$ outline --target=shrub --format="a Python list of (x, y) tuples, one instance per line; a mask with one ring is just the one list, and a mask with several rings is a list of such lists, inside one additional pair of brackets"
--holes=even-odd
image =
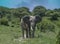
[(14, 27), (14, 25), (10, 26), (13, 27)]
[(54, 32), (55, 27), (53, 23), (51, 21), (45, 20), (47, 21), (42, 21), (41, 23), (37, 25), (37, 28), (40, 29), (41, 32), (46, 32), (48, 30)]
[(4, 18), (3, 17), (0, 21), (2, 26), (3, 25), (9, 26), (8, 23), (8, 19)]
[(58, 18), (56, 14), (54, 14), (53, 16), (52, 14), (51, 20), (58, 20)]

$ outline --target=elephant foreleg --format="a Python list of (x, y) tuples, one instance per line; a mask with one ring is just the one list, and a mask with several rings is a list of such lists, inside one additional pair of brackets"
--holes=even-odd
[(26, 29), (26, 38), (28, 38), (28, 29)]
[(32, 38), (34, 38), (35, 34), (35, 29), (33, 29), (32, 34)]
[(29, 38), (31, 38), (31, 30), (29, 28)]

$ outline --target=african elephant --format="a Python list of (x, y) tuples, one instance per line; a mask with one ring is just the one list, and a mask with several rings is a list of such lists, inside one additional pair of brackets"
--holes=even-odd
[(34, 38), (35, 33), (34, 35), (35, 32), (35, 28), (37, 23), (41, 21), (43, 19), (39, 16), (38, 15), (34, 16), (23, 16), (21, 19), (21, 23), (22, 35), (24, 39), (24, 34), (26, 31), (26, 38), (30, 38), (33, 37)]

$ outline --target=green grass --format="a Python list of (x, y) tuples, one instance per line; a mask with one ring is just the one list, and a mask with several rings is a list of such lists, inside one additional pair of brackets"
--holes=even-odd
[(36, 37), (34, 38), (29, 39), (25, 39), (21, 41), (20, 41), (17, 39), (21, 37), (21, 31), (20, 27), (15, 27), (5, 26), (1, 25), (0, 28), (0, 44), (55, 44), (56, 40), (56, 34), (52, 32), (47, 32), (45, 33), (41, 32), (39, 33), (40, 35), (39, 39), (38, 37), (38, 33), (37, 32), (39, 31), (36, 31), (35, 35), (36, 33)]
[[(60, 22), (59, 24), (60, 21), (58, 21), (54, 22), (56, 21), (52, 22), (55, 26), (55, 33), (50, 31), (45, 32), (45, 33), (39, 31), (41, 30), (36, 30), (35, 37), (36, 38), (26, 39), (22, 39), (20, 42), (21, 36), (21, 29), (19, 25), (15, 25), (18, 23), (14, 24), (14, 27), (11, 27), (11, 23), (10, 22), (10, 26), (8, 26), (0, 25), (0, 44), (56, 44), (56, 40), (57, 38), (56, 37), (60, 28)], [(49, 21), (45, 16), (43, 19), (43, 20), (47, 20), (46, 19)], [(39, 38), (38, 36), (39, 33)]]
[(17, 42), (13, 40), (15, 39), (19, 37), (20, 37), (21, 34), (20, 29), (20, 28), (13, 27), (12, 29), (12, 27), (4, 26), (0, 26), (0, 44), (17, 44), (18, 42), (17, 40)]

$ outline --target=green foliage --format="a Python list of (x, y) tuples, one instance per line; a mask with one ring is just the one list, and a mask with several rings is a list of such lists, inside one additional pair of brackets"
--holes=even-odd
[(49, 17), (52, 16), (54, 11), (52, 10), (48, 10), (45, 12), (45, 16)]
[(55, 10), (48, 10), (45, 12), (45, 16), (50, 17), (54, 15), (57, 15), (55, 16), (60, 17), (60, 12), (59, 12)]
[(5, 25), (8, 26), (8, 19), (6, 18), (2, 18), (0, 21), (1, 25)]
[(20, 17), (24, 16), (25, 15), (31, 15), (31, 11), (30, 13), (29, 8), (25, 7), (23, 7), (15, 9), (19, 12)]
[(37, 25), (37, 26), (39, 30), (40, 28), (41, 32), (45, 32), (49, 30), (50, 31), (54, 32), (55, 30), (54, 31), (55, 27), (54, 25), (51, 21), (47, 20), (42, 21), (40, 24)]
[(17, 10), (21, 12), (24, 11), (29, 11), (29, 8), (25, 7), (20, 7), (22, 8), (17, 8)]
[(0, 6), (0, 16), (2, 17), (9, 13), (10, 9), (9, 8)]
[(33, 14), (36, 15), (44, 16), (46, 11), (46, 8), (42, 6), (36, 6), (33, 10)]
[(57, 36), (57, 39), (56, 44), (60, 44), (60, 30)]
[(51, 20), (58, 20), (58, 15), (55, 13), (54, 13), (51, 18)]
[(56, 21), (53, 21), (53, 23), (57, 25), (59, 28), (60, 26), (60, 20)]

